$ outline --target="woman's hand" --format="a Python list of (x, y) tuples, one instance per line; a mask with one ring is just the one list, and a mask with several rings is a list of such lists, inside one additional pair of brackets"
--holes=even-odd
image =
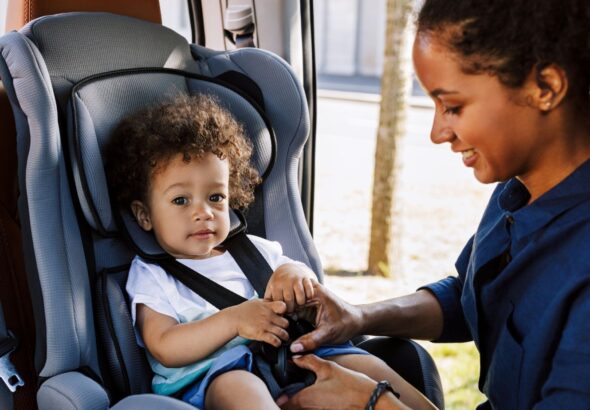
[(288, 263), (282, 265), (277, 268), (269, 280), (264, 296), (265, 300), (282, 301), (287, 305), (287, 312), (292, 313), (297, 307), (303, 305), (314, 296), (314, 283), (317, 283), (317, 279), (314, 273), (301, 263)]
[(316, 304), (317, 310), (315, 322), (316, 329), (313, 331), (302, 336), (293, 342), (291, 346), (291, 351), (296, 353), (306, 351), (310, 351), (322, 345), (342, 343), (359, 334), (362, 329), (362, 311), (357, 307), (347, 303), (338, 297), (321, 284), (315, 282), (314, 289), (314, 298), (310, 303)]
[[(303, 356), (294, 356), (293, 359), (298, 366), (313, 371), (316, 375), (316, 383), (302, 390), (281, 406), (283, 410), (306, 409), (364, 409), (377, 383), (365, 375), (345, 368), (333, 362), (327, 361), (310, 354)], [(406, 409), (406, 407), (390, 393), (385, 393), (378, 401), (378, 409)]]
[(247, 339), (266, 342), (276, 347), (280, 346), (283, 340), (286, 341), (290, 338), (286, 329), (289, 323), (283, 316), (286, 311), (286, 305), (281, 301), (271, 301), (260, 299), (253, 299), (227, 309), (231, 315), (233, 325), (237, 334), (242, 337)]

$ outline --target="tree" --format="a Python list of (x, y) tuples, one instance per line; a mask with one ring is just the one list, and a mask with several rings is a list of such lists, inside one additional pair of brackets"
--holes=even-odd
[(405, 118), (405, 89), (404, 48), (406, 28), (411, 9), (411, 0), (387, 0), (387, 12), (386, 35), (383, 70), (381, 81), (381, 102), (375, 154), (374, 181), (372, 195), (371, 233), (368, 263), (368, 274), (389, 276), (390, 257), (389, 250), (392, 244), (392, 210), (395, 187), (395, 175), (396, 139), (403, 134)]

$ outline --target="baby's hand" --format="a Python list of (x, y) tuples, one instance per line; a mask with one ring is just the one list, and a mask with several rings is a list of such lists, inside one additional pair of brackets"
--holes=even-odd
[(233, 316), (233, 322), (236, 328), (236, 333), (240, 336), (247, 339), (266, 342), (276, 347), (280, 347), (282, 340), (288, 341), (289, 335), (286, 329), (289, 323), (287, 319), (282, 316), (286, 310), (285, 303), (278, 301), (271, 301), (260, 299), (253, 299), (229, 308)]
[(314, 284), (317, 280), (313, 272), (301, 264), (290, 263), (279, 266), (275, 271), (268, 282), (264, 297), (267, 300), (282, 301), (286, 303), (288, 313), (293, 312), (297, 306), (302, 306), (314, 296)]

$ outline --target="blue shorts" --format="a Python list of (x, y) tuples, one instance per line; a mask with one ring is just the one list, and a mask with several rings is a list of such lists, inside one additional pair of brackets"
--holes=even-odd
[[(204, 409), (206, 390), (213, 379), (219, 375), (232, 370), (245, 370), (252, 372), (254, 361), (254, 355), (247, 345), (239, 345), (221, 354), (214, 362), (203, 378), (194, 383), (182, 396), (182, 400), (191, 404), (200, 409)], [(328, 345), (315, 349), (313, 353), (319, 357), (326, 357), (345, 354), (361, 354), (363, 355), (370, 354), (363, 350), (354, 346), (349, 342), (338, 345)], [(300, 386), (295, 386), (295, 389), (289, 388), (282, 393), (289, 395), (293, 395), (304, 387), (302, 382)]]

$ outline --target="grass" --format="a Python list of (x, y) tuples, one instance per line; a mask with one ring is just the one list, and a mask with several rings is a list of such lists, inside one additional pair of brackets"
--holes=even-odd
[(479, 391), (477, 386), (479, 375), (479, 354), (473, 343), (445, 344), (440, 344), (426, 343), (425, 348), (430, 352), (434, 359), (438, 368), (441, 378), (443, 386), (445, 401), (445, 409), (450, 410), (462, 410), (473, 409), (479, 404), (485, 401), (485, 396)]

